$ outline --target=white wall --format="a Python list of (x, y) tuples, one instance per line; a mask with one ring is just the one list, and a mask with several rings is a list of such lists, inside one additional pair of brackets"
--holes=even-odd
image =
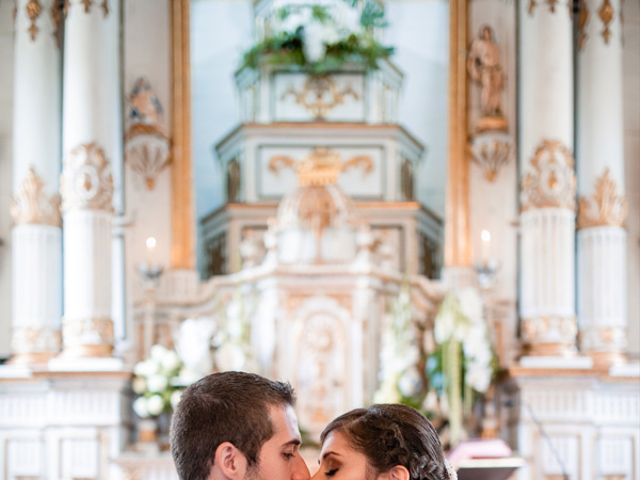
[(0, 239), (4, 240), (4, 245), (0, 245), (0, 356), (7, 356), (10, 350), (11, 312), (11, 222), (9, 211), (9, 204), (12, 192), (12, 171), (11, 167), (12, 159), (13, 80), (13, 2), (0, 0)]
[(627, 222), (628, 232), (628, 288), (629, 340), (630, 351), (640, 355), (640, 0), (624, 1), (624, 26), (623, 62), (624, 68), (625, 148), (626, 192), (629, 203), (629, 217)]

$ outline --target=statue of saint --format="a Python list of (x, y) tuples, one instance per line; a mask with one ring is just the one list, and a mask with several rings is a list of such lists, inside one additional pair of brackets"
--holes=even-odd
[(500, 64), (500, 54), (498, 46), (494, 40), (492, 27), (485, 25), (480, 28), (479, 36), (472, 41), (467, 61), (467, 67), (471, 80), (481, 87), (481, 96), (480, 100), (482, 117), (479, 121), (477, 126), (478, 130), (497, 129), (506, 129), (506, 122), (503, 117), (501, 106), (501, 95), (505, 82), (505, 77)]

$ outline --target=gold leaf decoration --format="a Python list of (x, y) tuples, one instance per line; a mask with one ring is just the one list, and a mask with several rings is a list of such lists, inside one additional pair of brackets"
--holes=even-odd
[(39, 31), (39, 29), (36, 24), (38, 18), (42, 11), (42, 7), (38, 0), (29, 0), (25, 7), (27, 15), (30, 21), (30, 25), (28, 31), (30, 35), (31, 40), (35, 41), (36, 38)]
[(47, 197), (45, 190), (45, 184), (43, 180), (37, 173), (32, 165), (27, 171), (27, 173), (18, 190), (11, 202), (10, 211), (12, 217), (15, 225), (33, 224), (40, 225), (61, 226), (60, 203), (60, 198), (58, 194)]
[(541, 208), (562, 208), (575, 210), (575, 202), (576, 182), (574, 170), (574, 161), (571, 151), (559, 141), (553, 140), (543, 140), (536, 150), (530, 162), (532, 168), (524, 177), (522, 183), (521, 199), (523, 211)]
[(610, 0), (604, 0), (598, 12), (599, 17), (603, 23), (604, 27), (601, 33), (606, 44), (608, 44), (612, 34), (611, 32), (610, 25), (613, 20), (614, 14), (614, 10)]
[(82, 144), (72, 150), (65, 160), (64, 168), (61, 180), (61, 189), (63, 201), (63, 210), (68, 211), (74, 209), (100, 210), (110, 212), (112, 211), (113, 180), (110, 171), (110, 167), (103, 149), (94, 142), (87, 144)]
[(587, 43), (588, 36), (585, 30), (590, 18), (590, 14), (585, 1), (582, 2), (580, 2), (580, 10), (578, 16), (578, 47), (581, 51)]
[(109, 0), (103, 0), (101, 6), (102, 9), (104, 14), (104, 18), (108, 16), (110, 11), (109, 4)]
[(296, 91), (292, 84), (282, 95), (281, 100), (285, 100), (288, 96), (292, 96), (297, 104), (301, 106), (314, 115), (316, 119), (322, 120), (331, 110), (345, 102), (347, 96), (351, 96), (355, 100), (359, 99), (358, 93), (349, 85), (340, 91), (331, 75), (315, 75), (307, 78), (301, 91)]
[(618, 187), (615, 181), (612, 177), (609, 168), (606, 168), (603, 174), (596, 179), (594, 193), (592, 197), (581, 197), (579, 206), (578, 225), (579, 229), (602, 226), (623, 227), (628, 213), (628, 205), (624, 196), (618, 194)]
[(89, 13), (91, 8), (92, 2), (92, 0), (81, 0), (84, 8), (84, 13)]
[(62, 43), (62, 25), (64, 20), (65, 2), (60, 0), (54, 0), (51, 7), (50, 12), (51, 17), (54, 28), (53, 35), (55, 39), (57, 47), (61, 49)]

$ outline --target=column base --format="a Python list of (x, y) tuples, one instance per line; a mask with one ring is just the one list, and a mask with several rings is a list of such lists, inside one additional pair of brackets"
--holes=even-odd
[(110, 345), (77, 345), (70, 347), (65, 347), (59, 358), (71, 359), (86, 358), (111, 358), (113, 351), (113, 347)]
[(576, 347), (565, 343), (542, 343), (538, 344), (529, 344), (524, 346), (522, 354), (523, 357), (553, 357), (572, 358), (578, 355)]
[(585, 354), (593, 360), (594, 367), (599, 368), (608, 368), (614, 366), (627, 364), (627, 358), (624, 353), (616, 352), (585, 352)]
[(46, 353), (42, 352), (31, 352), (27, 353), (19, 353), (12, 355), (7, 363), (10, 365), (22, 366), (37, 365), (45, 365), (52, 359), (57, 355), (57, 353), (49, 352)]

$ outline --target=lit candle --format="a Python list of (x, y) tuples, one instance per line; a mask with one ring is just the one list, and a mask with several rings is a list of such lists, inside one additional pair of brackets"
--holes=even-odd
[(145, 243), (146, 245), (146, 261), (148, 265), (152, 265), (155, 256), (154, 254), (157, 243), (156, 238), (152, 236), (147, 238)]
[(488, 230), (484, 229), (481, 232), (481, 261), (483, 265), (487, 265), (489, 262), (490, 251), (491, 239), (491, 234)]

